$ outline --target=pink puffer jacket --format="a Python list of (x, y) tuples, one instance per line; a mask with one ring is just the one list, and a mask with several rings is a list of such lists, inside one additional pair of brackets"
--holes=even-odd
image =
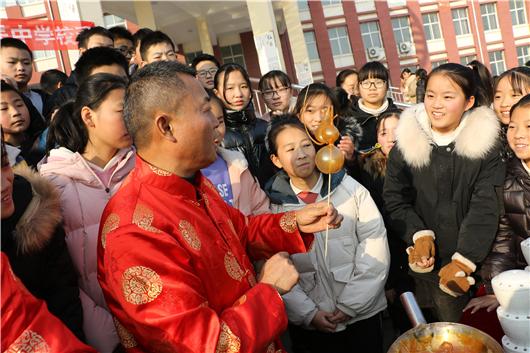
[(134, 167), (135, 153), (132, 148), (120, 150), (109, 164), (116, 163), (116, 167), (112, 174), (107, 188), (79, 153), (74, 153), (65, 148), (59, 148), (51, 151), (47, 161), (39, 166), (39, 171), (42, 176), (50, 180), (60, 191), (66, 241), (71, 256), (79, 276), (80, 297), (83, 306), (84, 322), (84, 330), (88, 344), (94, 347), (98, 352), (111, 353), (119, 342), (115, 329), (112, 316), (108, 311), (97, 277), (97, 243), (100, 218), (105, 206), (110, 198), (119, 188), (125, 178)]

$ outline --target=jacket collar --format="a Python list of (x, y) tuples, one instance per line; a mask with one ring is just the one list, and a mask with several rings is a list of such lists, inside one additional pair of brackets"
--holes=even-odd
[[(405, 162), (409, 165), (416, 168), (421, 168), (430, 164), (431, 152), (434, 144), (431, 133), (429, 119), (423, 103), (408, 108), (401, 115), (400, 121), (396, 130), (397, 138), (397, 147), (403, 155)], [(484, 157), (495, 147), (500, 131), (500, 126), (497, 118), (494, 112), (488, 107), (477, 107), (465, 113), (466, 124), (462, 129), (454, 141), (455, 153), (463, 158), (472, 159), (479, 159)]]
[(2, 233), (7, 232), (2, 235), (8, 237), (12, 234), (15, 238), (17, 250), (20, 254), (28, 254), (36, 252), (43, 248), (50, 240), (53, 236), (58, 225), (60, 224), (62, 217), (60, 205), (60, 198), (56, 189), (51, 183), (39, 175), (29, 167), (24, 165), (17, 165), (14, 169), (16, 176), (13, 191), (13, 199), (15, 203), (15, 213), (7, 219), (2, 221)]
[[(265, 186), (265, 191), (273, 204), (299, 204), (298, 198), (290, 186), (289, 177), (283, 169), (277, 172)], [(331, 191), (333, 192), (340, 184), (346, 175), (346, 171), (343, 169), (340, 171), (331, 175)], [(327, 193), (329, 174), (323, 174), (323, 184), (319, 195), (323, 198), (327, 197)]]

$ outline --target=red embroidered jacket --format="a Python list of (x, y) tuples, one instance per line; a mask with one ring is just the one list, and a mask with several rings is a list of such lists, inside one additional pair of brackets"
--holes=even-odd
[(122, 342), (129, 352), (191, 352), (195, 353), (222, 352), (272, 352), (281, 351), (277, 337), (286, 328), (287, 320), (282, 299), (271, 285), (257, 284), (251, 261), (267, 258), (279, 251), (294, 253), (306, 251), (306, 243), (312, 241), (312, 235), (303, 235), (298, 232), (294, 213), (246, 217), (225, 203), (209, 181), (198, 172), (193, 184), (182, 178), (154, 167), (137, 157), (136, 166), (116, 195), (111, 199), (102, 216), (98, 249), (98, 278)]

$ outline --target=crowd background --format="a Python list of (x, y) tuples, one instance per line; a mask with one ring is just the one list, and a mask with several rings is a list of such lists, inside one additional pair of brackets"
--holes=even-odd
[[(215, 162), (201, 170), (225, 201), (246, 216), (295, 210), (327, 198), (329, 181), (331, 201), (345, 218), (341, 227), (330, 232), (329, 264), (323, 254), (323, 234), (317, 234), (312, 252), (316, 268), (300, 275), (299, 283), (283, 297), (290, 324), (283, 338), (294, 352), (350, 352), (366, 343), (373, 352), (383, 351), (382, 341), (391, 341), (410, 327), (397, 296), (406, 291), (414, 291), (430, 321), (464, 322), (478, 327), (500, 340), (502, 333), (494, 311), (498, 304), (491, 288), (491, 278), (505, 270), (524, 267), (519, 243), (530, 235), (530, 67), (516, 67), (494, 78), (482, 63), (474, 61), (465, 66), (448, 62), (431, 71), (405, 69), (401, 74), (402, 105), (388, 98), (389, 73), (384, 65), (373, 60), (357, 70), (344, 70), (337, 75), (336, 88), (315, 82), (296, 92), (287, 73), (271, 70), (260, 78), (258, 88), (268, 113), (257, 115), (251, 81), (245, 69), (236, 63), (221, 64), (211, 55), (201, 54), (188, 67), (210, 97), (209, 110), (215, 119), (217, 154)], [(145, 67), (157, 68), (158, 62), (176, 61), (175, 45), (165, 33), (144, 28), (131, 35), (125, 28), (94, 27), (80, 32), (77, 39), (81, 56), (69, 76), (55, 69), (42, 74), (40, 88), (28, 87), (32, 74), (32, 51), (20, 40), (8, 37), (1, 40), (2, 209), (2, 249), (14, 273), (32, 295), (44, 301), (50, 314), (58, 318), (72, 334), (63, 336), (86, 351), (112, 352), (130, 348), (126, 337), (120, 334), (122, 324), (116, 321), (98, 277), (98, 240), (102, 211), (135, 166), (136, 147), (140, 141), (123, 118), (129, 81), (140, 80)], [(313, 161), (320, 146), (313, 144), (315, 133), (328, 112), (334, 111), (340, 136), (336, 144), (346, 160), (342, 171), (331, 175), (320, 174)], [(19, 341), (15, 327), (7, 327), (4, 293), (2, 288), (2, 332), (2, 351)], [(383, 330), (383, 318), (391, 318), (392, 331)], [(58, 336), (63, 333), (43, 330), (42, 335)], [(141, 110), (132, 100), (126, 109)], [(141, 92), (156, 99), (157, 92)], [(32, 321), (29, 314), (19, 320)]]

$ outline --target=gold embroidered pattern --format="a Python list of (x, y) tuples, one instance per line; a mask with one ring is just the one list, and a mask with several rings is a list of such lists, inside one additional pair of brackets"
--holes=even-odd
[(25, 330), (9, 347), (6, 351), (6, 353), (47, 353), (51, 352), (50, 347), (42, 336), (35, 332), (30, 330)]
[(239, 281), (243, 278), (244, 274), (244, 272), (241, 268), (235, 256), (234, 256), (230, 251), (225, 254), (224, 261), (225, 267), (227, 272), (229, 276), (235, 280)]
[(133, 215), (132, 223), (137, 225), (141, 229), (155, 233), (161, 233), (160, 230), (152, 226), (152, 224), (154, 217), (152, 210), (146, 206), (142, 204), (137, 204), (135, 209)]
[(282, 230), (288, 233), (292, 233), (296, 231), (298, 227), (297, 226), (296, 216), (295, 212), (287, 212), (281, 217), (280, 222), (280, 226)]
[(205, 205), (208, 209), (210, 206), (210, 204), (209, 199), (206, 194), (202, 194), (202, 197)]
[(257, 284), (255, 276), (251, 273), (250, 273), (247, 278), (249, 283), (251, 287), (253, 287)]
[(116, 317), (113, 317), (114, 324), (121, 343), (126, 349), (132, 348), (137, 346), (138, 345), (133, 335), (118, 321)]
[(266, 353), (274, 353), (275, 351), (275, 345), (273, 341), (267, 348)]
[(204, 184), (211, 189), (216, 193), (218, 193), (218, 192), (215, 187), (211, 181), (205, 178), (205, 180)]
[(172, 175), (172, 173), (156, 167), (149, 164), (148, 165), (149, 167), (153, 173), (159, 176), (168, 176)]
[(146, 304), (152, 301), (158, 297), (162, 291), (163, 285), (161, 278), (155, 271), (147, 267), (141, 266), (134, 266), (129, 268), (122, 274), (122, 288), (123, 294), (127, 302), (136, 305)]
[(185, 220), (181, 220), (179, 223), (179, 230), (185, 240), (192, 249), (196, 250), (200, 250), (201, 246), (201, 242), (194, 228), (191, 223)]
[(114, 230), (118, 228), (120, 220), (120, 217), (116, 214), (115, 213), (111, 213), (106, 219), (103, 226), (101, 234), (101, 240), (103, 248), (105, 248), (106, 244), (106, 238), (107, 234)]
[(227, 324), (221, 321), (221, 330), (217, 344), (216, 353), (236, 353), (240, 352), (241, 344), (240, 338), (235, 335), (231, 330)]

